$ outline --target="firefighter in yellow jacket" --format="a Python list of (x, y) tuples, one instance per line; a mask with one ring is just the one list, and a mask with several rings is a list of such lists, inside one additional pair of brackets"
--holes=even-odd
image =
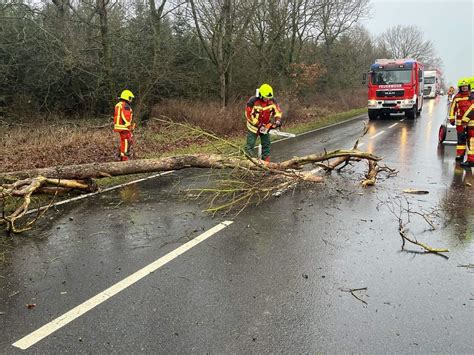
[(471, 92), (468, 101), (470, 105), (464, 113), (462, 117), (462, 124), (466, 130), (467, 153), (467, 157), (466, 161), (462, 162), (461, 165), (462, 167), (469, 168), (474, 167), (474, 77), (469, 79), (470, 83)]
[(245, 115), (247, 122), (247, 140), (245, 150), (248, 155), (252, 155), (252, 151), (255, 145), (257, 138), (260, 137), (262, 148), (262, 155), (261, 159), (267, 162), (270, 162), (270, 148), (271, 142), (268, 130), (281, 127), (281, 119), (282, 113), (281, 109), (273, 95), (273, 90), (271, 86), (267, 84), (262, 84), (258, 90), (257, 95), (250, 98), (247, 103), (245, 111)]
[(133, 111), (131, 107), (131, 102), (133, 101), (134, 97), (133, 93), (129, 90), (123, 90), (120, 96), (120, 101), (115, 105), (114, 120), (114, 132), (119, 133), (120, 137), (120, 161), (126, 161), (129, 159), (131, 146), (133, 145), (133, 129), (135, 128), (135, 124), (133, 122)]
[(456, 156), (456, 161), (463, 161), (466, 150), (466, 135), (465, 124), (462, 123), (462, 118), (470, 105), (470, 100), (469, 102), (471, 84), (468, 78), (463, 78), (458, 81), (458, 85), (459, 91), (454, 97), (450, 107), (449, 118), (451, 124), (456, 126), (457, 135)]

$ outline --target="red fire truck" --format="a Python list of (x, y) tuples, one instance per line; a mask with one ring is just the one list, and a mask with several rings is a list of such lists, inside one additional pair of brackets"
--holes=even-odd
[(404, 112), (407, 118), (414, 118), (420, 115), (423, 105), (423, 90), (424, 86), (423, 71), (423, 64), (413, 59), (378, 59), (371, 66), (368, 83), (368, 111), (369, 119), (373, 120), (379, 117), (387, 117), (392, 113), (399, 113)]

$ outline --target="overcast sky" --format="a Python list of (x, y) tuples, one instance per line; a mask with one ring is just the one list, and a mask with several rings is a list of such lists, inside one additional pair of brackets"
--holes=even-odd
[(432, 41), (439, 57), (443, 60), (444, 66), (443, 70), (444, 76), (448, 84), (455, 84), (458, 79), (465, 76), (469, 77), (474, 76), (474, 0), (400, 0), (396, 1), (390, 0), (371, 0), (371, 17), (363, 22), (368, 29), (374, 36), (383, 32), (389, 27), (395, 25), (416, 25), (423, 31), (426, 39)]

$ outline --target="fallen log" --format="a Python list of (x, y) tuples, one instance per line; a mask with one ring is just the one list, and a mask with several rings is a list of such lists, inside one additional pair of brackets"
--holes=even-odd
[(247, 157), (235, 157), (213, 154), (194, 154), (154, 159), (133, 160), (124, 162), (95, 163), (82, 165), (64, 166), (5, 173), (0, 174), (0, 180), (13, 181), (13, 183), (0, 184), (0, 201), (10, 198), (20, 198), (21, 202), (14, 212), (4, 213), (0, 219), (0, 225), (5, 224), (10, 232), (21, 232), (30, 228), (39, 216), (22, 227), (17, 226), (18, 220), (27, 213), (33, 194), (42, 191), (58, 193), (70, 189), (86, 191), (93, 191), (98, 188), (93, 182), (94, 178), (175, 170), (187, 168), (230, 169), (237, 172), (243, 172), (243, 175), (253, 175), (252, 180), (256, 181), (255, 175), (262, 177), (262, 171), (266, 172), (273, 176), (281, 176), (283, 180), (265, 187), (261, 184), (244, 189), (236, 190), (229, 194), (216, 191), (214, 201), (218, 197), (226, 198), (232, 194), (231, 202), (224, 201), (222, 206), (210, 206), (213, 212), (220, 211), (227, 206), (234, 206), (240, 201), (251, 201), (255, 195), (261, 201), (269, 197), (275, 189), (291, 186), (300, 181), (307, 181), (315, 183), (324, 181), (324, 177), (312, 176), (309, 172), (297, 171), (307, 165), (337, 159), (335, 166), (349, 159), (365, 159), (371, 162), (378, 162), (381, 158), (372, 154), (355, 150), (339, 150), (301, 157), (297, 157), (281, 162), (267, 163)]
[(279, 163), (264, 163), (259, 161), (251, 160), (245, 158), (233, 157), (215, 154), (193, 154), (168, 157), (157, 159), (150, 159), (132, 160), (124, 162), (116, 162), (96, 163), (66, 166), (62, 166), (3, 173), (0, 174), (0, 180), (13, 181), (41, 176), (52, 178), (77, 180), (134, 174), (178, 170), (191, 167), (196, 168), (211, 168), (218, 169), (229, 168), (249, 170), (261, 170), (284, 171), (290, 169), (300, 169), (305, 165), (312, 164), (340, 157), (366, 159), (370, 161), (379, 161), (381, 158), (373, 154), (357, 150), (338, 150), (334, 151), (300, 157), (296, 157)]

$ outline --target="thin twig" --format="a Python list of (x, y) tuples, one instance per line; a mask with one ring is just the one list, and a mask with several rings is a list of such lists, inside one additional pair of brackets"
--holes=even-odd
[(351, 293), (352, 296), (366, 305), (368, 305), (368, 303), (364, 300), (358, 297), (354, 292), (359, 291), (365, 290), (365, 292), (368, 288), (366, 287), (362, 287), (364, 288), (347, 289), (340, 288), (341, 291)]
[(449, 252), (449, 249), (443, 248), (439, 249), (430, 247), (424, 243), (420, 242), (415, 239), (413, 239), (408, 236), (408, 232), (404, 227), (402, 223), (400, 221), (399, 232), (399, 233), (402, 238), (403, 243), (402, 245), (402, 249), (403, 249), (405, 241), (405, 240), (413, 244), (417, 245), (421, 247), (427, 251), (433, 253), (438, 253)]

